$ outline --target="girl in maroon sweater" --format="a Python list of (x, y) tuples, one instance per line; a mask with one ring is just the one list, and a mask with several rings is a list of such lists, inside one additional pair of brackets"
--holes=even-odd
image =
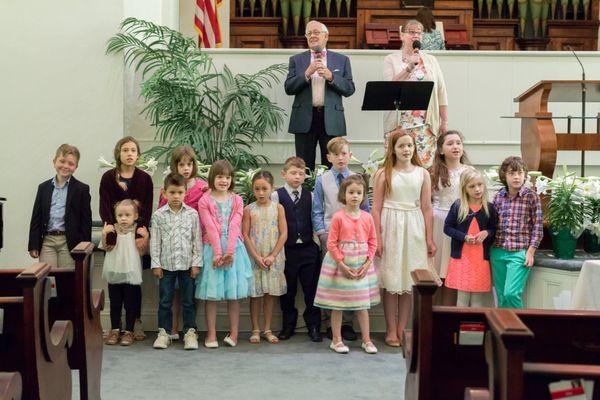
[[(139, 144), (136, 139), (130, 136), (126, 136), (118, 141), (115, 146), (114, 153), (116, 168), (109, 170), (102, 176), (99, 189), (100, 201), (100, 216), (103, 222), (109, 225), (115, 225), (114, 210), (114, 205), (118, 202), (125, 199), (137, 200), (140, 204), (139, 211), (139, 217), (137, 221), (137, 236), (142, 236), (135, 240), (141, 255), (146, 253), (149, 233), (147, 228), (151, 217), (153, 197), (153, 185), (151, 176), (135, 166), (140, 154)], [(139, 317), (142, 309), (138, 310), (134, 336), (136, 340), (143, 340), (145, 336)], [(141, 286), (139, 286), (139, 304), (141, 309)]]

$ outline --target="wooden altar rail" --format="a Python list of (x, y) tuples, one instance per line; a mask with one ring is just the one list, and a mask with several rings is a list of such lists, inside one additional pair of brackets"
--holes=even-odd
[[(492, 12), (492, 18), (487, 18), (487, 10), (484, 14), (485, 18), (480, 18), (477, 0), (439, 0), (434, 3), (433, 13), (437, 21), (441, 21), (445, 25), (465, 25), (468, 45), (474, 50), (519, 50), (515, 40), (519, 34), (519, 24), (516, 0), (511, 14)], [(320, 0), (319, 16), (315, 16), (314, 1), (312, 4), (310, 18), (317, 18), (328, 26), (330, 33), (328, 48), (368, 48), (366, 41), (366, 24), (382, 24), (398, 26), (415, 17), (417, 9), (411, 8), (400, 8), (399, 0), (362, 0), (352, 1), (349, 15), (346, 10), (346, 0), (341, 3), (341, 16), (335, 15), (335, 11), (328, 17), (324, 16), (324, 2)], [(248, 9), (249, 1), (245, 2), (245, 12), (240, 13), (238, 0), (230, 0), (230, 47), (251, 48), (278, 48), (305, 47), (303, 18), (300, 14), (300, 27), (297, 37), (293, 31), (291, 14), (288, 23), (288, 38), (282, 36), (281, 0), (278, 1), (275, 15), (273, 15), (271, 2), (266, 3), (266, 12), (264, 17), (260, 16), (260, 2), (255, 3), (255, 16), (250, 18)], [(570, 3), (568, 19), (549, 17), (547, 23), (547, 50), (564, 50), (569, 46), (577, 50), (598, 50), (598, 36), (600, 0), (591, 0), (589, 6), (589, 20), (572, 20), (573, 9)], [(335, 1), (331, 1), (331, 7), (335, 10)], [(503, 4), (502, 9), (508, 7)]]

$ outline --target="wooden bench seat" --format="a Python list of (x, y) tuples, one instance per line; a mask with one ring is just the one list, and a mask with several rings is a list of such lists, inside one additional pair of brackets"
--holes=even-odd
[(510, 400), (539, 399), (550, 398), (549, 384), (560, 380), (581, 378), (595, 381), (594, 399), (600, 399), (600, 313), (585, 311), (563, 311), (498, 309), (490, 311), (491, 334), (486, 340), (486, 356), (490, 370), (489, 392), (494, 394), (494, 399)]
[[(80, 400), (100, 400), (102, 358), (103, 346), (100, 313), (104, 305), (104, 291), (96, 289), (91, 290), (91, 279), (92, 253), (95, 246), (90, 242), (83, 242), (74, 248), (71, 254), (76, 264), (75, 269), (57, 268), (51, 268), (49, 275), (55, 278), (57, 296), (49, 300), (49, 323), (59, 320), (71, 320), (73, 325), (73, 342), (68, 352), (69, 367), (74, 370), (78, 370), (79, 374)], [(24, 269), (4, 269), (4, 279), (0, 278), (0, 293), (7, 293), (10, 289), (10, 278), (19, 275)]]
[(24, 270), (15, 277), (0, 268), (0, 280), (4, 281), (11, 280), (11, 286), (5, 291), (0, 289), (0, 306), (3, 310), (4, 317), (3, 330), (0, 336), (0, 371), (9, 373), (17, 371), (21, 374), (23, 385), (22, 397), (26, 399), (71, 400), (72, 388), (71, 372), (67, 358), (67, 348), (72, 344), (73, 330), (72, 322), (58, 320), (51, 324), (48, 318), (48, 302), (50, 295), (50, 282), (46, 278), (51, 269), (47, 264), (39, 263)]

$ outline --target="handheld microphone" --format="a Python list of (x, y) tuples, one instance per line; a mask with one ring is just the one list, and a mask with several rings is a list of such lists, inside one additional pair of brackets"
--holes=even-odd
[[(414, 40), (412, 44), (414, 54), (418, 54), (420, 49), (421, 49), (422, 45), (420, 41), (418, 40)], [(418, 65), (418, 62), (415, 62), (414, 64), (415, 66)]]
[(321, 46), (320, 45), (316, 45), (314, 49), (315, 57), (316, 60), (321, 60), (322, 58), (322, 50), (323, 50)]

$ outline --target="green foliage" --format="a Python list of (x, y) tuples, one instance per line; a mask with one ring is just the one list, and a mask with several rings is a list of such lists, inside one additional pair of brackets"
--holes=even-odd
[(561, 179), (554, 179), (551, 184), (550, 199), (547, 206), (546, 214), (546, 218), (550, 225), (552, 231), (557, 232), (563, 229), (567, 229), (572, 233), (574, 237), (579, 237), (584, 229), (584, 223), (590, 216), (589, 208), (585, 206), (585, 200), (582, 195), (578, 180), (571, 174), (570, 174)]
[(142, 112), (156, 129), (156, 139), (163, 144), (154, 147), (144, 154), (158, 159), (180, 145), (188, 145), (195, 149), (200, 162), (210, 164), (219, 159), (227, 159), (238, 169), (256, 168), (260, 163), (269, 161), (265, 156), (255, 154), (252, 149), (254, 144), (262, 143), (265, 137), (277, 132), (283, 123), (283, 110), (263, 94), (265, 89), (273, 87), (287, 71), (286, 64), (275, 64), (252, 74), (233, 74), (226, 65), (218, 72), (210, 56), (198, 48), (194, 40), (166, 27), (133, 18), (127, 18), (121, 25), (121, 31), (108, 41), (106, 54), (123, 53), (125, 65), (133, 67), (136, 72), (141, 71), (142, 79), (141, 96), (146, 102)]

